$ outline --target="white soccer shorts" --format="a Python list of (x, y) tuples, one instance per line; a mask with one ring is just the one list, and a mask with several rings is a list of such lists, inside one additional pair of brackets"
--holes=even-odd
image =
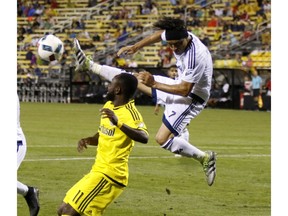
[[(205, 103), (206, 103), (203, 99), (196, 95), (191, 93), (189, 97), (185, 97), (164, 92), (156, 89), (152, 89), (152, 99), (157, 103), (163, 103), (165, 106), (165, 108), (162, 121), (171, 132), (176, 136), (182, 133), (182, 132), (190, 122), (194, 118), (205, 108)], [(174, 84), (179, 81), (165, 77), (161, 76), (153, 76), (156, 81), (168, 84)]]
[(22, 130), (23, 129), (17, 129), (17, 171), (18, 169), (25, 157), (27, 149), (26, 140), (25, 136)]

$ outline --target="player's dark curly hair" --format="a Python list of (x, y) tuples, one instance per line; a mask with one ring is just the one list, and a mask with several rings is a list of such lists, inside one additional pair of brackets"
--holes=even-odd
[(127, 99), (129, 99), (133, 97), (137, 89), (138, 83), (138, 81), (136, 77), (130, 74), (126, 73), (120, 73), (122, 74), (117, 75), (117, 79), (120, 84), (124, 94), (125, 95)]
[(157, 22), (153, 24), (154, 27), (158, 29), (167, 30), (171, 30), (180, 31), (184, 29), (186, 30), (186, 27), (184, 21), (178, 18), (167, 17), (163, 16), (165, 17), (160, 18)]

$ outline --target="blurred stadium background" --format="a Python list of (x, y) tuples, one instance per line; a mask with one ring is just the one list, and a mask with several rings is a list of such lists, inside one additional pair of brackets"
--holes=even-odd
[[(97, 76), (90, 76), (84, 73), (75, 73), (74, 69), (75, 63), (71, 52), (73, 38), (77, 37), (86, 53), (92, 55), (94, 61), (104, 64), (124, 68), (129, 71), (144, 69), (154, 74), (165, 75), (166, 69), (176, 61), (165, 43), (158, 43), (152, 46), (148, 46), (132, 56), (122, 58), (115, 55), (118, 49), (125, 45), (132, 44), (153, 32), (152, 24), (161, 16), (170, 16), (182, 18), (186, 22), (187, 28), (199, 37), (210, 50), (213, 56), (214, 64), (213, 92), (223, 91), (222, 89), (225, 84), (229, 84), (229, 88), (221, 95), (217, 95), (219, 103), (211, 104), (212, 107), (239, 109), (257, 109), (252, 104), (251, 95), (244, 95), (245, 87), (245, 75), (251, 80), (251, 72), (257, 70), (262, 79), (262, 93), (263, 103), (259, 110), (271, 110), (271, 95), (266, 93), (271, 90), (271, 2), (267, 0), (177, 0), (163, 0), (159, 1), (143, 0), (120, 1), (114, 0), (41, 0), (37, 1), (17, 1), (17, 79), (18, 92), (21, 101), (40, 102), (77, 102), (102, 103), (105, 90), (107, 83)], [(51, 66), (39, 64), (37, 57), (37, 41), (46, 34), (55, 34), (65, 43), (65, 52), (58, 64)], [(136, 103), (147, 104), (152, 102), (140, 94)]]

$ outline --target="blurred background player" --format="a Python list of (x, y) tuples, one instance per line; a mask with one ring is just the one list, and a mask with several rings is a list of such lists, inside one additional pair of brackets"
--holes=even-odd
[[(29, 186), (26, 185), (17, 180), (17, 193), (22, 195), (25, 199), (28, 205), (30, 213), (30, 216), (37, 216), (40, 209), (39, 200), (39, 191), (37, 188)], [(18, 94), (17, 97), (17, 171), (22, 162), (25, 157), (27, 149), (26, 140), (26, 139), (20, 124), (20, 104)]]
[[(178, 77), (177, 66), (175, 65), (171, 65), (173, 66), (170, 66), (166, 73), (167, 76), (173, 79), (176, 79)], [(154, 110), (154, 114), (157, 115), (159, 114), (160, 106), (162, 106), (166, 105), (161, 102), (156, 102), (156, 104)]]
[(251, 69), (252, 79), (252, 89), (254, 101), (254, 108), (256, 110), (260, 110), (258, 109), (262, 107), (259, 107), (259, 99), (263, 100), (262, 99), (261, 97), (262, 91), (261, 93), (262, 87), (262, 79), (258, 72), (256, 68), (252, 67)]

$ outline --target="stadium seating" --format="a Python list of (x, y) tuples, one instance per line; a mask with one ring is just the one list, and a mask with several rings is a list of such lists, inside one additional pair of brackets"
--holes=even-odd
[[(86, 0), (72, 0), (68, 2), (68, 0), (57, 0), (58, 4), (58, 8), (55, 9), (57, 15), (53, 17), (57, 25), (62, 22), (79, 19), (84, 16), (85, 30), (92, 36), (96, 32), (102, 36), (107, 30), (113, 34), (117, 30), (109, 26), (111, 20), (106, 18), (108, 13), (121, 11), (125, 5), (128, 8), (136, 10), (138, 6), (143, 4), (143, 1), (135, 0), (129, 1), (121, 1), (119, 5), (114, 5), (108, 10), (104, 7), (101, 8), (101, 14), (89, 14), (92, 10), (88, 6), (90, 1)], [(174, 14), (175, 6), (172, 6), (169, 0), (157, 1), (159, 15), (135, 15), (130, 19), (135, 23), (141, 23), (144, 27), (149, 25), (158, 19), (158, 17), (162, 15), (180, 17), (180, 14)], [(143, 53), (145, 61), (139, 61), (137, 65), (152, 67), (150, 66), (156, 67), (161, 58), (158, 55), (159, 48), (161, 44), (159, 43), (144, 50)], [(220, 48), (225, 49), (229, 49), (230, 43), (228, 40), (214, 41), (214, 37), (216, 30), (223, 30), (223, 27), (210, 27), (202, 26), (203, 30), (208, 36), (211, 42), (210, 50), (214, 53)], [(255, 66), (260, 68), (271, 67), (271, 55), (265, 55), (259, 56), (254, 56), (253, 59)], [(18, 63), (27, 69), (29, 62), (25, 60), (25, 55), (26, 53), (23, 48), (27, 45), (23, 41), (17, 43), (18, 50), (17, 55)], [(107, 46), (116, 47), (116, 41), (106, 42), (101, 41), (99, 42), (93, 42), (94, 46), (99, 50), (105, 50)], [(40, 37), (47, 33), (53, 33), (53, 29), (35, 29), (33, 33), (29, 37)], [(27, 26), (31, 25), (31, 18), (25, 17), (17, 17), (17, 23), (18, 27)], [(255, 11), (250, 6), (257, 4), (257, 0), (249, 0), (249, 14), (252, 21), (255, 21), (256, 17)], [(224, 8), (227, 3), (232, 3), (229, 1), (224, 0), (220, 3), (211, 4), (212, 8)], [(72, 41), (67, 32), (56, 33), (61, 40), (67, 39)], [(119, 19), (114, 21), (119, 24), (120, 28), (127, 24), (127, 19)], [(215, 62), (215, 66), (226, 66), (228, 62), (224, 62), (221, 60)], [(243, 35), (243, 32), (233, 32), (234, 35), (239, 41)], [(128, 32), (133, 36), (138, 35), (138, 32), (133, 32), (131, 28), (127, 28)], [(227, 21), (231, 21), (233, 17), (223, 16), (222, 20)], [(69, 29), (77, 34), (83, 30), (80, 29)], [(45, 5), (47, 9), (49, 7), (44, 0), (40, 0), (39, 3)], [(87, 42), (92, 40), (88, 39), (80, 38), (80, 42)], [(100, 29), (96, 27), (99, 22), (103, 24)], [(105, 1), (98, 1), (102, 4), (108, 5), (108, 1), (103, 3)], [(205, 17), (205, 22), (209, 21), (210, 17)], [(68, 57), (68, 62), (71, 62), (71, 54)], [(196, 8), (200, 8), (200, 5), (192, 5)], [(68, 46), (64, 50), (69, 50), (72, 48)], [(43, 20), (48, 18), (43, 14)], [(272, 15), (268, 13), (268, 18)], [(31, 48), (36, 51), (36, 47)], [(203, 21), (203, 17), (200, 19)], [(233, 60), (231, 64), (233, 65)]]

